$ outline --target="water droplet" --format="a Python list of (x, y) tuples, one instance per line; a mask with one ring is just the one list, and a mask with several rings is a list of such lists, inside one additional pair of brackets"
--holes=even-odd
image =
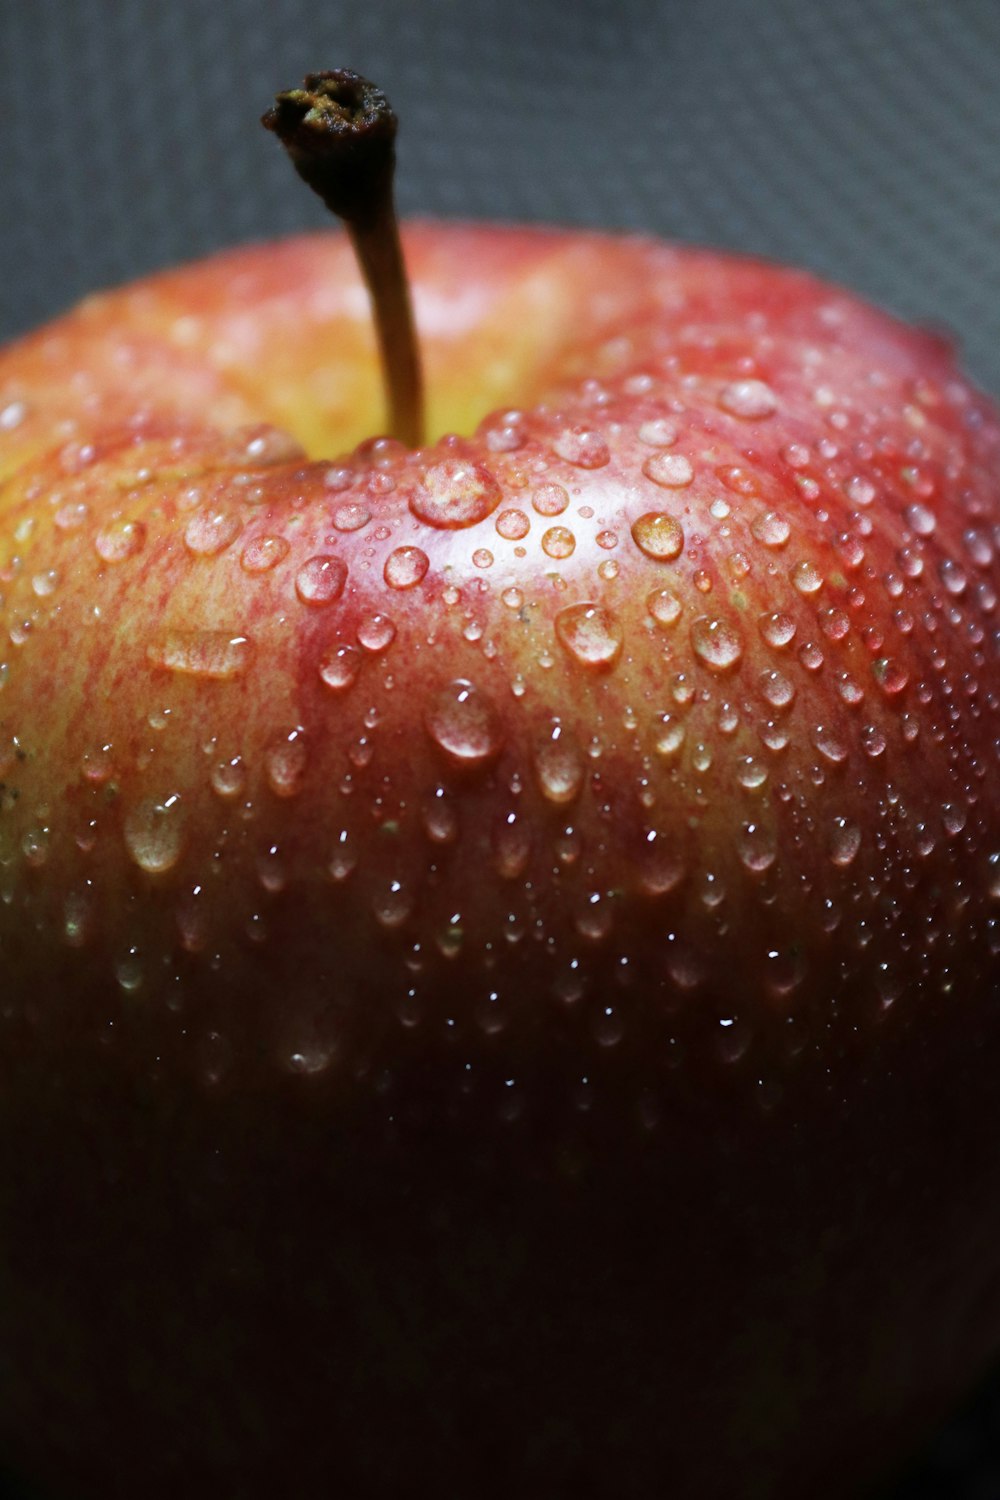
[(678, 754), (684, 743), (686, 732), (683, 722), (670, 714), (660, 715), (655, 737), (655, 747), (657, 754), (666, 759), (670, 759)]
[(495, 523), (498, 534), (506, 540), (519, 540), (524, 538), (530, 530), (530, 520), (524, 512), (518, 509), (510, 509), (500, 512)]
[(818, 592), (823, 586), (825, 581), (823, 575), (811, 560), (803, 560), (793, 565), (790, 571), (790, 577), (793, 584), (800, 593), (806, 596), (810, 596)]
[(554, 559), (564, 559), (572, 555), (576, 546), (576, 540), (574, 534), (567, 528), (563, 526), (557, 526), (547, 529), (542, 538), (542, 547), (546, 554)]
[(336, 506), (331, 517), (332, 524), (336, 530), (343, 532), (353, 532), (364, 528), (371, 520), (371, 510), (366, 504), (358, 501), (347, 501)]
[(680, 555), (684, 546), (684, 533), (682, 527), (674, 517), (662, 512), (649, 512), (638, 518), (632, 525), (631, 533), (637, 545), (646, 556), (656, 561), (672, 561)]
[(492, 842), (495, 868), (500, 877), (506, 879), (516, 879), (525, 871), (530, 853), (530, 836), (523, 820), (511, 811), (494, 825)]
[(912, 503), (905, 508), (904, 517), (909, 527), (918, 535), (922, 537), (929, 537), (935, 532), (937, 524), (936, 515), (926, 506), (920, 503)]
[(607, 445), (600, 433), (582, 426), (571, 426), (563, 429), (555, 438), (552, 445), (556, 454), (566, 462), (577, 467), (593, 469), (606, 465), (610, 459), (610, 453)]
[(95, 914), (93, 898), (89, 892), (81, 889), (70, 893), (66, 899), (63, 911), (63, 937), (68, 946), (78, 948), (85, 946), (93, 932)]
[(0, 431), (13, 431), (24, 421), (28, 413), (28, 408), (25, 402), (21, 400), (15, 400), (7, 403), (0, 410)]
[(358, 648), (348, 644), (334, 643), (326, 649), (319, 662), (319, 675), (326, 686), (336, 692), (344, 691), (352, 686), (356, 680), (362, 663), (362, 654)]
[(870, 506), (875, 499), (877, 492), (875, 486), (863, 476), (857, 475), (850, 478), (845, 485), (845, 492), (851, 502), (862, 507)]
[(290, 543), (283, 537), (266, 535), (251, 538), (244, 547), (240, 559), (242, 568), (249, 574), (260, 574), (271, 570), (287, 556), (290, 550)]
[(738, 666), (743, 656), (743, 637), (736, 627), (720, 619), (701, 616), (692, 625), (690, 635), (692, 647), (699, 660), (713, 671), (726, 672)]
[(315, 607), (324, 607), (339, 598), (343, 591), (348, 573), (347, 566), (340, 557), (329, 555), (316, 555), (308, 559), (298, 570), (295, 580), (296, 594), (302, 603)]
[(303, 728), (295, 727), (280, 734), (271, 742), (265, 754), (265, 768), (269, 786), (276, 796), (287, 798), (297, 795), (301, 789), (307, 766), (307, 752)]
[(778, 403), (774, 391), (760, 379), (743, 379), (728, 384), (719, 392), (718, 405), (729, 414), (744, 420), (757, 420), (771, 416), (777, 409)]
[(147, 660), (153, 666), (179, 674), (214, 680), (228, 680), (244, 675), (254, 659), (254, 645), (248, 637), (225, 631), (197, 630), (170, 630), (147, 647)]
[(797, 692), (794, 683), (782, 673), (776, 670), (766, 670), (760, 674), (760, 685), (762, 694), (771, 706), (777, 709), (788, 708), (794, 701)]
[(214, 765), (210, 774), (210, 782), (216, 794), (226, 800), (233, 800), (243, 793), (246, 783), (246, 770), (241, 756), (237, 755), (227, 760), (221, 760)]
[(582, 789), (585, 768), (582, 753), (575, 737), (562, 726), (556, 723), (549, 736), (536, 749), (535, 765), (540, 787), (545, 797), (554, 804), (567, 804), (576, 799)]
[(390, 617), (377, 613), (362, 620), (357, 627), (357, 638), (359, 643), (365, 650), (374, 654), (386, 650), (396, 637), (396, 625)]
[(417, 518), (438, 529), (460, 529), (479, 523), (494, 511), (503, 497), (501, 488), (492, 474), (480, 465), (457, 459), (447, 459), (425, 469), (421, 484), (409, 497), (410, 509)]
[(767, 644), (776, 649), (781, 649), (790, 644), (796, 633), (797, 628), (793, 618), (781, 612), (774, 612), (760, 617), (759, 628), (762, 636)]
[(836, 866), (847, 867), (852, 863), (859, 850), (862, 836), (860, 828), (842, 817), (835, 817), (829, 837), (828, 850), (830, 859)]
[(98, 555), (106, 562), (115, 563), (123, 561), (138, 554), (145, 545), (147, 533), (145, 525), (137, 521), (117, 521), (109, 524), (97, 533), (94, 543)]
[(663, 447), (669, 447), (677, 441), (678, 433), (676, 426), (666, 418), (653, 418), (642, 423), (638, 430), (638, 437), (640, 441), (650, 446)]
[(752, 535), (764, 545), (776, 549), (783, 547), (787, 542), (791, 534), (791, 526), (787, 519), (777, 511), (770, 511), (755, 518), (751, 526)]
[(569, 504), (569, 495), (564, 487), (556, 483), (551, 483), (538, 487), (533, 493), (531, 499), (533, 507), (538, 514), (547, 517), (552, 517), (562, 514)]
[(838, 764), (844, 761), (848, 755), (848, 749), (843, 741), (831, 727), (820, 724), (813, 727), (811, 734), (812, 741), (816, 749), (831, 763)]
[(872, 671), (876, 681), (882, 692), (891, 697), (897, 695), (904, 690), (909, 681), (909, 674), (903, 665), (892, 658), (882, 657), (875, 660), (872, 664)]
[(682, 612), (681, 602), (673, 592), (667, 589), (654, 590), (648, 597), (646, 603), (647, 610), (658, 625), (664, 628), (670, 628), (675, 624)]
[(667, 894), (679, 886), (686, 873), (684, 863), (677, 851), (666, 838), (654, 829), (646, 834), (637, 863), (637, 876), (640, 890), (648, 896), (659, 897)]
[(152, 874), (162, 874), (174, 868), (180, 859), (184, 842), (184, 822), (179, 795), (171, 795), (161, 801), (146, 797), (130, 810), (124, 821), (124, 839), (130, 856), (141, 869)]
[(595, 603), (583, 602), (564, 608), (555, 618), (555, 629), (561, 644), (574, 659), (584, 665), (599, 669), (611, 669), (619, 657), (623, 642), (622, 624), (611, 611)]
[(691, 484), (694, 476), (693, 467), (689, 459), (682, 455), (676, 454), (657, 453), (648, 458), (642, 465), (643, 474), (659, 486), (666, 488), (682, 488)]
[(429, 567), (429, 558), (421, 548), (414, 546), (400, 546), (388, 555), (384, 567), (383, 574), (386, 584), (394, 589), (403, 590), (417, 586), (424, 579)]
[(189, 551), (196, 555), (215, 555), (221, 553), (233, 543), (242, 531), (243, 523), (237, 514), (223, 508), (201, 510), (190, 518), (184, 531), (184, 541)]
[(759, 824), (747, 822), (743, 824), (738, 841), (738, 851), (740, 859), (746, 868), (753, 873), (760, 874), (767, 870), (774, 864), (776, 857), (776, 847), (772, 832)]
[(428, 710), (425, 719), (427, 730), (435, 742), (455, 764), (468, 767), (480, 766), (494, 759), (502, 747), (503, 735), (497, 715), (490, 701), (471, 682), (458, 678), (441, 690)]

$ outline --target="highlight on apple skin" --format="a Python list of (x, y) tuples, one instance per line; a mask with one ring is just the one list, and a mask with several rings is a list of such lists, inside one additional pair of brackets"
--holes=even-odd
[(237, 251), (100, 296), (0, 354), (0, 1449), (55, 1496), (400, 1494), (416, 1481), (449, 1494), (855, 1496), (899, 1462), (1000, 1347), (1000, 1161), (994, 1142), (1000, 817), (996, 796), (999, 420), (945, 345), (800, 272), (637, 238), (492, 226), (411, 224), (402, 235), (423, 355), (429, 441), (413, 449), (384, 436), (376, 339), (346, 237), (331, 233)]

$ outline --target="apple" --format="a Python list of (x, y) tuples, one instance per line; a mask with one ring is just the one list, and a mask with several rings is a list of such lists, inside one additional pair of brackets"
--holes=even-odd
[[(416, 222), (402, 232), (427, 389), (426, 439), (382, 169), (378, 196), (355, 205), (350, 230), (241, 249), (96, 297), (0, 354), (0, 1454), (54, 1497), (345, 1496), (856, 1497), (907, 1456), (1000, 1348), (1000, 1159), (993, 1120), (1000, 1055), (1000, 804), (997, 797), (1000, 418), (961, 375), (948, 346), (799, 271), (631, 236)], [(282, 131), (311, 171), (308, 119), (365, 113), (342, 74), (317, 76), (278, 106)], [(395, 436), (386, 436), (377, 339), (349, 240), (376, 292)]]

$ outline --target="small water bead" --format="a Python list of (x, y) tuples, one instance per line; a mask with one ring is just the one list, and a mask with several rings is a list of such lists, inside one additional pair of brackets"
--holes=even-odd
[(583, 785), (585, 770), (584, 759), (576, 738), (561, 725), (555, 724), (548, 736), (536, 747), (535, 768), (540, 788), (546, 799), (557, 805), (565, 805), (577, 799)]
[(127, 813), (124, 823), (124, 839), (130, 856), (139, 867), (150, 874), (164, 874), (176, 866), (182, 854), (185, 836), (184, 820), (179, 795), (173, 794), (160, 801), (150, 797), (144, 798)]
[(219, 630), (170, 630), (147, 646), (147, 661), (153, 666), (179, 674), (210, 680), (225, 681), (243, 676), (252, 664), (256, 652), (253, 643), (247, 636)]
[(135, 556), (144, 548), (147, 536), (147, 530), (144, 524), (138, 521), (116, 521), (101, 529), (96, 535), (94, 545), (98, 554), (105, 562), (118, 563)]
[(732, 382), (723, 387), (717, 398), (719, 407), (729, 414), (744, 420), (760, 420), (773, 415), (778, 407), (778, 400), (773, 390), (763, 381), (751, 378)]
[(429, 558), (421, 548), (414, 546), (400, 546), (390, 553), (384, 565), (383, 575), (388, 587), (399, 590), (410, 589), (420, 584), (426, 575), (429, 567)]
[(657, 453), (646, 459), (642, 466), (642, 473), (657, 485), (664, 488), (684, 488), (692, 483), (694, 475), (693, 467), (689, 459), (680, 454)]
[(817, 672), (823, 667), (825, 658), (820, 647), (815, 642), (805, 642), (800, 647), (797, 654), (799, 660), (805, 669), (812, 672)]
[(494, 759), (502, 748), (504, 737), (498, 717), (489, 699), (467, 679), (456, 679), (439, 691), (425, 715), (425, 726), (432, 739), (454, 764), (465, 767), (478, 767)]
[(55, 526), (63, 532), (75, 530), (87, 522), (91, 514), (89, 505), (82, 501), (74, 501), (61, 506), (54, 514), (53, 519)]
[(852, 503), (864, 508), (870, 506), (876, 498), (877, 494), (876, 487), (866, 477), (859, 475), (854, 475), (844, 485), (845, 494)]
[(531, 495), (531, 503), (537, 514), (547, 517), (552, 517), (562, 514), (566, 509), (569, 503), (569, 494), (563, 486), (555, 483), (539, 486)]
[(230, 758), (219, 761), (213, 766), (210, 775), (210, 783), (214, 792), (226, 801), (231, 801), (242, 794), (246, 785), (246, 769), (241, 756), (237, 755)]
[(349, 644), (333, 643), (324, 651), (319, 663), (319, 675), (324, 684), (334, 692), (342, 692), (352, 687), (357, 679), (363, 660), (361, 651), (356, 647)]
[(659, 417), (643, 421), (639, 427), (637, 435), (640, 441), (649, 446), (662, 447), (672, 446), (678, 439), (678, 431), (676, 425), (666, 418)]
[(631, 533), (636, 544), (647, 557), (657, 561), (673, 561), (682, 553), (684, 545), (684, 533), (680, 523), (675, 518), (664, 512), (649, 512), (636, 519), (631, 528)]
[(617, 661), (622, 649), (624, 634), (620, 620), (608, 609), (595, 603), (581, 602), (561, 610), (555, 620), (555, 628), (558, 639), (570, 656), (582, 665), (597, 669), (610, 669)]
[(829, 835), (828, 844), (828, 854), (832, 862), (839, 867), (845, 868), (853, 862), (860, 848), (862, 838), (861, 829), (843, 817), (836, 817)]
[(934, 534), (937, 526), (937, 517), (928, 507), (920, 503), (915, 502), (905, 507), (904, 516), (907, 524), (918, 536), (926, 538)]
[(716, 468), (716, 474), (726, 487), (733, 492), (746, 497), (751, 497), (759, 495), (761, 491), (761, 484), (758, 475), (752, 471), (738, 466), (725, 465)]
[(201, 510), (190, 518), (184, 532), (184, 542), (190, 552), (198, 556), (214, 556), (225, 550), (236, 540), (243, 528), (243, 522), (235, 512), (222, 508)]
[(968, 529), (963, 534), (963, 542), (973, 561), (977, 566), (985, 568), (992, 564), (994, 556), (993, 544), (988, 536), (984, 532), (974, 529)]
[(373, 654), (382, 652), (390, 646), (396, 637), (397, 628), (392, 618), (380, 613), (376, 613), (362, 620), (357, 627), (357, 640), (364, 649)]
[(701, 616), (692, 624), (690, 634), (691, 644), (696, 655), (703, 664), (715, 672), (726, 672), (736, 668), (742, 660), (744, 645), (742, 634), (736, 626), (721, 619)]
[(308, 756), (304, 730), (298, 726), (281, 733), (272, 740), (265, 753), (265, 768), (268, 784), (273, 792), (282, 799), (296, 796), (301, 790), (307, 767)]
[(577, 425), (565, 428), (557, 434), (552, 444), (554, 452), (566, 462), (574, 466), (590, 470), (605, 466), (610, 460), (610, 452), (604, 439), (600, 433), (584, 426)]
[(60, 576), (56, 569), (49, 569), (34, 575), (31, 581), (32, 592), (39, 598), (49, 598), (56, 590), (60, 580)]
[(425, 469), (420, 485), (409, 496), (409, 507), (417, 518), (437, 529), (463, 529), (482, 521), (494, 511), (502, 500), (502, 491), (496, 479), (487, 469), (472, 462), (458, 459), (446, 459)]
[(781, 455), (785, 462), (793, 469), (800, 469), (808, 465), (811, 460), (810, 450), (804, 445), (793, 443), (782, 448)]
[(70, 893), (65, 900), (63, 911), (63, 938), (67, 945), (73, 948), (79, 948), (86, 945), (93, 933), (95, 922), (95, 909), (94, 898), (89, 890), (80, 889)]
[(610, 582), (619, 576), (619, 566), (616, 560), (610, 559), (606, 559), (598, 565), (597, 572), (600, 578), (606, 582)]
[(791, 534), (791, 526), (787, 519), (777, 511), (769, 511), (755, 518), (751, 525), (751, 531), (755, 539), (770, 548), (779, 549), (786, 545)]
[(563, 526), (557, 526), (547, 529), (542, 538), (542, 548), (548, 556), (554, 559), (565, 559), (572, 555), (576, 547), (576, 539), (573, 533), (567, 528)]
[(824, 635), (831, 641), (840, 641), (850, 632), (850, 619), (844, 611), (834, 607), (819, 611), (817, 618)]

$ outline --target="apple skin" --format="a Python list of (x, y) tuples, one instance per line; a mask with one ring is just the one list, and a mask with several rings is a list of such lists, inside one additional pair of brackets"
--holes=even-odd
[(916, 1444), (1000, 1347), (1000, 1160), (992, 1127), (999, 1048), (997, 747), (998, 419), (942, 344), (799, 272), (632, 239), (531, 230), (410, 225), (405, 236), (431, 401), (435, 446), (411, 454), (384, 438), (368, 310), (342, 238), (327, 235), (231, 253), (100, 297), (0, 354), (0, 1278), (0, 1450), (56, 1496), (399, 1495), (414, 1487), (472, 1495), (829, 1497), (860, 1494)]

